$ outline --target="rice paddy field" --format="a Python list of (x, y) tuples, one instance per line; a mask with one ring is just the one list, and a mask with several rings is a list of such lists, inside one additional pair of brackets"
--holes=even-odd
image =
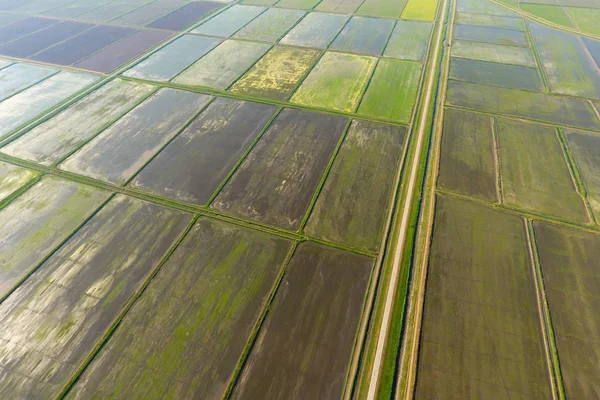
[(585, 399), (600, 398), (600, 279), (597, 272), (600, 240), (600, 35), (595, 22), (596, 0), (221, 0), (0, 0), (0, 399)]

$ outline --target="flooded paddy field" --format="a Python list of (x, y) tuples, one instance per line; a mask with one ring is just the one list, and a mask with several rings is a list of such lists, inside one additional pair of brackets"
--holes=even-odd
[(594, 35), (593, 19), (573, 9), (600, 10), (592, 0), (522, 1), (515, 5), (509, 0), (0, 0), (0, 398), (31, 399), (401, 399), (592, 398), (600, 396), (596, 259), (600, 249), (600, 36)]
[[(437, 2), (428, 1), (428, 12), (419, 13), (413, 2), (291, 0), (234, 2), (159, 0), (0, 0), (0, 320), (0, 397), (34, 399), (83, 398), (240, 398), (340, 398), (351, 394), (359, 374), (373, 362), (363, 349), (367, 334), (379, 328), (369, 320), (390, 239), (391, 224), (403, 201), (399, 197), (427, 68), (436, 22)], [(380, 387), (391, 389), (391, 379)]]
[[(595, 272), (600, 244), (597, 191), (600, 162), (600, 121), (597, 86), (600, 76), (598, 57), (600, 37), (581, 37), (578, 32), (562, 30), (547, 20), (563, 26), (563, 16), (569, 19), (570, 26), (589, 34), (569, 16), (575, 1), (529, 2), (458, 0), (450, 15), (452, 39), (446, 64), (445, 92), (441, 99), (430, 181), (436, 188), (429, 193), (429, 227), (423, 235), (433, 235), (422, 257), (419, 283), (413, 294), (420, 299), (412, 321), (417, 325), (408, 341), (406, 398), (552, 398), (556, 399), (593, 398), (599, 395), (597, 295), (600, 285)], [(529, 15), (518, 12), (519, 8), (544, 19), (529, 20)], [(594, 7), (591, 2), (576, 7)]]

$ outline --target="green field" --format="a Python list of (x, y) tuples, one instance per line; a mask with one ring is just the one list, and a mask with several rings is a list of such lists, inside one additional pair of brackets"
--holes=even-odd
[(361, 400), (600, 399), (600, 320), (598, 316), (600, 223), (600, 4), (593, 0), (0, 0), (0, 399), (220, 399)]

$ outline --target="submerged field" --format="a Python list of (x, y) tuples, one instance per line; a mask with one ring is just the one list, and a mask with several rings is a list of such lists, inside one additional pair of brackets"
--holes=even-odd
[[(594, 271), (600, 242), (600, 228), (597, 224), (600, 121), (597, 102), (600, 65), (594, 57), (599, 41), (556, 29), (539, 20), (532, 21), (488, 1), (459, 0), (450, 14), (450, 42), (437, 128), (429, 179), (434, 188), (429, 192), (431, 209), (426, 210), (430, 223), (422, 235), (432, 234), (430, 246), (423, 249), (420, 279), (413, 292), (418, 309), (413, 315), (414, 330), (408, 343), (406, 361), (409, 371), (404, 398), (475, 398), (498, 399), (521, 398), (597, 398), (599, 394), (597, 295), (600, 284)], [(558, 23), (573, 1), (562, 1), (545, 4), (519, 2), (520, 9)]]
[[(0, 397), (31, 399), (72, 398), (291, 399), (351, 397), (360, 373), (372, 363), (364, 351), (367, 334), (380, 328), (370, 321), (393, 218), (402, 203), (398, 196), (430, 56), (433, 31), (440, 22), (437, 1), (421, 1), (217, 0), (0, 0), (0, 320)], [(394, 380), (385, 380), (380, 390), (390, 391)]]
[(600, 40), (593, 21), (599, 8), (590, 0), (556, 0), (552, 4), (505, 0), (238, 0), (0, 0), (0, 398), (31, 399), (391, 399), (595, 398), (600, 396), (596, 259), (600, 248)]

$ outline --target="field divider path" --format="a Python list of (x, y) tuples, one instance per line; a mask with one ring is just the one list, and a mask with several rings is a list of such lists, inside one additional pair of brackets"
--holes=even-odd
[(500, 158), (500, 149), (498, 133), (497, 126), (497, 119), (492, 117), (491, 121), (493, 144), (493, 148), (494, 162), (496, 170), (496, 184), (498, 200), (498, 204), (501, 205), (504, 203), (504, 193), (502, 172)]
[(548, 372), (551, 385), (553, 400), (565, 400), (565, 394), (561, 371), (558, 357), (558, 353), (545, 291), (544, 283), (538, 256), (533, 225), (529, 218), (524, 220), (528, 248), (530, 255), (530, 261), (534, 280), (540, 325), (544, 342), (544, 347), (548, 368)]
[(230, 398), (244, 366), (253, 347), (258, 337), (258, 334), (270, 310), (274, 298), (277, 293), (285, 275), (290, 262), (298, 246), (299, 242), (295, 241), (293, 244), (276, 279), (272, 289), (259, 316), (258, 317), (254, 328), (250, 334), (243, 351), (234, 370), (230, 381), (223, 395), (224, 400)]
[(372, 258), (376, 258), (378, 254), (362, 250), (321, 239), (290, 231), (254, 221), (247, 220), (202, 206), (181, 202), (133, 189), (120, 186), (59, 169), (55, 167), (49, 167), (2, 154), (0, 154), (0, 160), (18, 166), (31, 169), (42, 173), (54, 176), (85, 185), (94, 187), (114, 193), (119, 193), (148, 202), (170, 208), (216, 219), (228, 223), (266, 233), (283, 238), (298, 241), (304, 241), (309, 240), (329, 247)]
[[(10, 290), (8, 290), (4, 296), (0, 297), (0, 304), (2, 304), (13, 292), (19, 288), (19, 286), (31, 276), (66, 243), (90, 220), (116, 195), (116, 193), (112, 193), (104, 200), (85, 218), (61, 241), (29, 271), (20, 279), (16, 282)], [(33, 183), (24, 190), (22, 191), (24, 192), (28, 190), (36, 183), (40, 180), (42, 176), (37, 179), (32, 179)]]
[(596, 220), (589, 201), (586, 188), (578, 169), (575, 161), (568, 145), (568, 142), (564, 133), (560, 128), (556, 128), (555, 133), (560, 144), (562, 152), (574, 185), (577, 192), (581, 197), (585, 206), (585, 209), (589, 219), (593, 224), (597, 224)]
[(449, 0), (442, 0), (442, 9), (439, 15), (438, 27), (430, 68), (421, 115), (419, 120), (416, 141), (415, 156), (410, 167), (410, 173), (407, 185), (407, 194), (402, 211), (399, 229), (399, 236), (394, 251), (390, 282), (386, 292), (381, 327), (378, 333), (376, 349), (367, 397), (368, 400), (375, 400), (381, 374), (381, 370), (388, 333), (391, 323), (395, 295), (400, 273), (410, 219), (413, 200), (421, 159), (421, 153), (427, 134), (428, 121), (430, 116), (428, 111), (432, 102), (435, 86), (444, 30)]
[(346, 137), (350, 127), (353, 120), (349, 119), (346, 124), (326, 167), (322, 174), (321, 178), (318, 184), (314, 194), (311, 200), (303, 218), (297, 231), (299, 234), (303, 232), (313, 210), (318, 198), (321, 193), (325, 183), (330, 173), (331, 169), (338, 154)]
[(75, 371), (69, 380), (58, 395), (56, 399), (64, 399), (78, 380), (81, 375), (105, 345), (138, 299), (144, 292), (150, 283), (170, 257), (179, 246), (198, 220), (199, 216), (195, 215), (191, 220), (183, 231), (160, 260), (157, 265), (150, 273), (146, 279), (137, 290), (132, 294), (103, 336), (95, 345), (93, 349)]
[(439, 155), (441, 151), (441, 139), (443, 126), (445, 97), (451, 58), (450, 54), (453, 37), (453, 30), (456, 11), (456, 2), (453, 2), (447, 22), (445, 42), (447, 40), (443, 70), (439, 78), (441, 82), (436, 107), (436, 113), (433, 130), (433, 139), (431, 159), (431, 168), (426, 179), (430, 179), (427, 199), (423, 203), (423, 212), (419, 231), (424, 228), (424, 232), (418, 232), (418, 237), (424, 238), (421, 247), (422, 251), (416, 259), (413, 275), (414, 288), (410, 291), (409, 306), (413, 316), (409, 314), (406, 320), (412, 322), (412, 328), (404, 341), (401, 356), (402, 363), (399, 371), (398, 386), (402, 383), (402, 379), (404, 375), (404, 391), (396, 390), (396, 400), (403, 398), (407, 400), (413, 399), (416, 376), (418, 353), (425, 294), (425, 288), (429, 258), (429, 253), (433, 230), (435, 211), (436, 188), (439, 170)]
[(592, 33), (583, 32), (573, 28), (569, 28), (562, 25), (556, 24), (547, 20), (522, 10), (522, 9), (514, 7), (496, 0), (487, 0), (487, 1), (514, 13), (524, 18), (557, 30), (577, 35), (588, 37), (593, 39), (600, 40), (600, 36), (591, 34)]
[(551, 224), (564, 226), (570, 228), (597, 234), (600, 232), (600, 227), (591, 223), (586, 224), (584, 223), (571, 221), (566, 219), (562, 219), (555, 216), (538, 213), (516, 207), (516, 206), (493, 203), (466, 195), (444, 189), (436, 188), (437, 193), (457, 198), (484, 205), (502, 212), (509, 214), (531, 218), (539, 221), (543, 221)]
[(120, 77), (120, 79), (133, 82), (150, 84), (159, 87), (176, 89), (191, 92), (248, 101), (293, 109), (317, 112), (317, 113), (355, 118), (367, 121), (382, 123), (399, 126), (408, 127), (410, 124), (384, 118), (371, 117), (364, 115), (351, 112), (347, 112), (298, 104), (287, 101), (282, 101), (270, 99), (262, 97), (258, 97), (201, 86), (191, 86), (169, 82), (159, 82), (135, 77), (123, 76)]

